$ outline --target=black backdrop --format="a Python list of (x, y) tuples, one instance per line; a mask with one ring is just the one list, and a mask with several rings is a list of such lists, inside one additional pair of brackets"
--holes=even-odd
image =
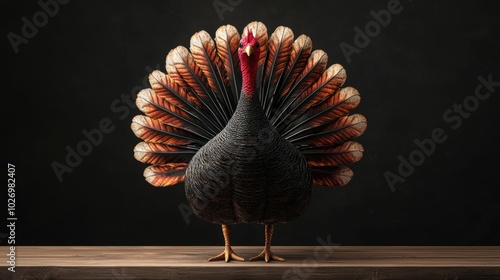
[[(291, 27), (296, 36), (304, 33), (312, 38), (314, 49), (324, 49), (329, 55), (329, 64), (341, 63), (349, 73), (346, 84), (357, 88), (362, 96), (361, 105), (355, 110), (368, 118), (368, 130), (358, 139), (365, 147), (364, 159), (352, 166), (356, 176), (346, 187), (333, 189), (316, 188), (306, 215), (276, 228), (274, 241), (275, 245), (316, 245), (318, 237), (343, 245), (500, 245), (500, 192), (498, 188), (498, 113), (500, 87), (491, 81), (474, 95), (481, 78), (499, 82), (500, 18), (490, 2), (474, 1), (439, 2), (402, 0), (395, 9), (392, 1), (249, 1), (245, 0), (187, 1), (72, 1), (58, 5), (58, 11), (44, 18), (41, 5), (34, 1), (8, 1), (2, 5), (3, 62), (2, 89), (2, 161), (16, 165), (16, 242), (21, 245), (223, 245), (220, 227), (202, 221), (193, 215), (188, 217), (183, 187), (155, 188), (144, 181), (142, 173), (145, 166), (133, 158), (133, 148), (139, 141), (130, 130), (131, 118), (140, 112), (126, 102), (144, 85), (144, 77), (153, 69), (164, 70), (164, 59), (169, 50), (179, 45), (188, 45), (191, 34), (203, 29), (213, 35), (221, 24), (232, 24), (241, 31), (246, 24), (254, 20), (264, 21), (270, 33), (279, 25)], [(66, 165), (67, 147), (75, 150), (86, 137), (82, 130), (94, 133), (102, 121), (109, 128), (80, 162), (71, 157), (72, 172), (63, 173), (61, 182), (52, 168), (55, 161)], [(263, 227), (259, 225), (234, 226), (233, 245), (263, 245)], [(394, 12), (385, 27), (372, 23), (375, 13), (389, 8)], [(427, 140), (440, 131), (445, 135), (437, 136), (434, 151), (421, 152), (415, 141), (423, 141), (427, 150), (432, 146)], [(23, 16), (32, 23), (34, 14), (39, 27), (36, 32), (24, 26)], [(369, 42), (356, 35), (356, 27), (370, 34)], [(417, 167), (397, 169), (402, 161), (412, 161)], [(4, 187), (1, 201), (7, 201), (7, 191)], [(4, 226), (0, 231), (5, 244), (6, 230)]]

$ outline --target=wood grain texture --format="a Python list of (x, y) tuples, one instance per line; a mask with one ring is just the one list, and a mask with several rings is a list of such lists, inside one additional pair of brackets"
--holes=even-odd
[[(221, 246), (191, 246), (187, 247), (173, 246), (139, 246), (135, 247), (115, 246), (62, 246), (56, 247), (34, 246), (17, 246), (16, 251), (16, 273), (7, 272), (6, 257), (3, 253), (0, 268), (0, 279), (375, 279), (458, 279), (500, 279), (500, 246), (490, 247), (477, 246), (471, 247), (417, 247), (405, 246), (383, 247), (375, 246), (371, 247), (351, 246), (330, 247), (312, 246), (273, 246), (273, 251), (285, 258), (286, 262), (207, 262), (209, 257), (220, 251)], [(262, 247), (234, 246), (235, 252), (247, 259), (261, 251)]]

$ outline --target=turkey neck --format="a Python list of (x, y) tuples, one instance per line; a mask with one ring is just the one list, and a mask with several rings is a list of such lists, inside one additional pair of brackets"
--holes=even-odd
[(241, 62), (242, 80), (242, 90), (238, 104), (234, 114), (228, 125), (233, 126), (238, 126), (242, 131), (249, 132), (261, 129), (264, 127), (270, 127), (270, 123), (265, 115), (260, 103), (257, 92), (257, 63), (259, 62), (248, 57), (243, 57)]
[(254, 96), (256, 92), (257, 62), (247, 57), (244, 57), (241, 62), (242, 80), (242, 91), (243, 95), (250, 98)]

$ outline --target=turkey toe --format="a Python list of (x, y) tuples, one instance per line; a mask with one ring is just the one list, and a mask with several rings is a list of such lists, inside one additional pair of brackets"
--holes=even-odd
[(269, 260), (281, 261), (285, 261), (285, 259), (277, 256), (269, 249), (264, 249), (260, 254), (256, 256), (249, 259), (249, 261), (252, 261), (263, 260), (267, 263), (271, 261)]
[(226, 247), (224, 251), (218, 255), (210, 258), (209, 257), (208, 261), (214, 261), (225, 260), (225, 262), (229, 262), (230, 260), (245, 261), (244, 258), (241, 257), (235, 254), (231, 247)]

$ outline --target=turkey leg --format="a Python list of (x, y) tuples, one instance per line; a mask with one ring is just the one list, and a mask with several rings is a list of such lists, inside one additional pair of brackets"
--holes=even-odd
[(244, 261), (244, 258), (240, 257), (239, 256), (235, 254), (230, 245), (230, 234), (231, 236), (230, 226), (225, 224), (222, 224), (222, 230), (225, 242), (225, 247), (224, 251), (220, 254), (216, 256), (209, 258), (208, 261), (212, 261), (225, 260), (225, 262), (229, 262), (232, 259), (239, 261)]
[(271, 260), (282, 261), (286, 260), (282, 258), (277, 256), (272, 252), (270, 248), (271, 246), (271, 242), (274, 228), (274, 224), (266, 224), (265, 227), (265, 246), (263, 251), (258, 255), (249, 259), (249, 261), (264, 260), (266, 261), (264, 262), (268, 262)]

